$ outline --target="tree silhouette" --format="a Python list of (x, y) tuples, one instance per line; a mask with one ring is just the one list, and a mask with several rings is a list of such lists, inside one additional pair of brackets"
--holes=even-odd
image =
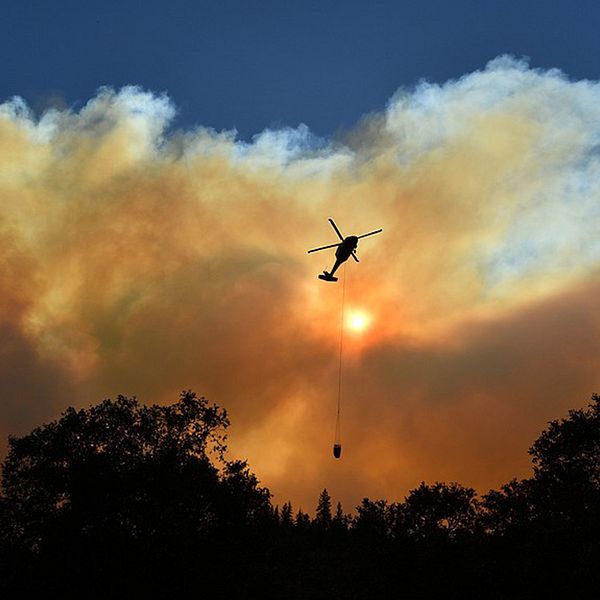
[(404, 503), (402, 513), (405, 528), (410, 536), (415, 539), (426, 540), (435, 540), (441, 537), (446, 538), (455, 538), (460, 535), (472, 534), (477, 526), (477, 502), (475, 498), (476, 492), (471, 488), (466, 488), (456, 483), (447, 484), (438, 482), (430, 486), (422, 482), (419, 487), (411, 491)]
[(300, 509), (297, 513), (295, 519), (295, 525), (298, 530), (307, 530), (310, 524), (310, 516), (306, 513)]
[(283, 528), (289, 531), (293, 527), (294, 521), (293, 523), (293, 518), (292, 507), (291, 502), (287, 501), (282, 507), (281, 512), (281, 517), (280, 521)]
[(551, 421), (546, 429), (533, 444), (529, 452), (532, 457), (535, 477), (559, 485), (579, 483), (592, 490), (600, 490), (600, 395), (594, 394), (587, 409), (570, 410), (566, 419)]
[(533, 460), (535, 488), (541, 513), (553, 519), (571, 522), (586, 522), (592, 517), (596, 523), (600, 514), (600, 395), (594, 394), (587, 408), (579, 410), (570, 410), (567, 418), (550, 422), (547, 428), (534, 443), (529, 452)]
[(483, 496), (481, 521), (484, 529), (490, 533), (503, 534), (510, 532), (520, 531), (530, 526), (531, 522), (536, 518), (536, 500), (531, 479), (518, 481), (514, 479), (501, 486), (501, 490), (492, 490), (487, 494)]
[(491, 539), (487, 550), (493, 550), (493, 562), (499, 571), (496, 582), (497, 589), (502, 590), (504, 581), (511, 578), (520, 580), (523, 591), (531, 595), (545, 592), (548, 597), (593, 597), (590, 591), (598, 588), (600, 578), (594, 565), (600, 557), (600, 396), (594, 394), (587, 408), (569, 411), (567, 418), (551, 421), (530, 448), (533, 465), (533, 477), (519, 481), (514, 479), (497, 491), (493, 490), (483, 497), (482, 522)]
[(171, 406), (142, 406), (135, 399), (122, 396), (83, 410), (67, 409), (59, 420), (37, 428), (27, 436), (10, 438), (8, 454), (2, 469), (3, 503), (11, 516), (10, 525), (15, 534), (12, 543), (49, 563), (66, 560), (83, 573), (90, 568), (84, 559), (92, 551), (98, 578), (105, 579), (106, 572), (125, 566), (121, 552), (142, 560), (160, 560), (164, 563), (184, 555), (201, 540), (210, 541), (213, 551), (236, 552), (231, 540), (241, 539), (239, 533), (257, 527), (271, 517), (270, 492), (262, 487), (243, 461), (225, 461), (227, 412), (188, 391), (181, 394), (179, 401)]
[[(190, 392), (184, 392), (176, 405), (144, 407), (134, 398), (118, 397), (116, 401), (107, 400), (89, 409), (67, 409), (59, 420), (36, 429), (27, 436), (9, 439), (9, 449), (2, 471), (2, 483), (5, 497), (22, 520), (19, 524), (24, 542), (33, 548), (65, 533), (91, 535), (110, 532), (140, 536), (167, 532), (201, 530), (212, 527), (223, 504), (218, 502), (219, 472), (210, 460), (210, 456), (221, 462), (226, 448), (224, 431), (229, 422), (225, 411)], [(235, 493), (246, 492), (246, 500), (265, 500), (263, 493), (240, 465), (225, 463), (224, 489), (234, 488)]]
[(324, 488), (319, 497), (315, 515), (314, 524), (319, 528), (323, 530), (327, 530), (330, 528), (332, 520), (331, 505), (331, 498), (327, 490)]
[(400, 501), (362, 499), (354, 517), (345, 514), (339, 501), (332, 517), (332, 499), (326, 488), (319, 495), (314, 520), (300, 509), (294, 518), (290, 501), (273, 510), (268, 489), (262, 487), (245, 462), (226, 459), (226, 430), (230, 422), (225, 411), (188, 391), (171, 406), (145, 406), (123, 395), (83, 410), (67, 409), (61, 418), (18, 438), (10, 437), (8, 454), (2, 468), (2, 493), (0, 497), (0, 591), (3, 598), (22, 595), (85, 596), (93, 588), (98, 596), (177, 597), (191, 592), (233, 598), (377, 598), (412, 597), (479, 598), (594, 597), (600, 584), (597, 566), (600, 556), (600, 396), (594, 395), (587, 409), (569, 411), (567, 418), (550, 422), (530, 449), (534, 469), (530, 479), (512, 480), (478, 500), (474, 490), (456, 483), (422, 483)]
[(582, 525), (588, 529), (592, 523), (598, 523), (600, 506), (600, 395), (594, 394), (587, 409), (570, 410), (566, 419), (551, 421), (529, 450), (533, 464), (533, 477), (519, 481), (513, 480), (502, 486), (499, 491), (492, 490), (484, 496), (485, 522), (489, 529), (498, 533), (504, 533), (535, 527), (540, 531), (555, 527), (561, 528)]
[(357, 514), (353, 523), (353, 531), (367, 543), (378, 543), (389, 537), (389, 508), (387, 500), (372, 501), (365, 497), (357, 508)]
[(343, 508), (341, 502), (338, 502), (336, 506), (336, 510), (334, 515), (332, 519), (332, 529), (336, 531), (346, 531), (351, 520), (350, 516), (345, 514), (343, 511)]

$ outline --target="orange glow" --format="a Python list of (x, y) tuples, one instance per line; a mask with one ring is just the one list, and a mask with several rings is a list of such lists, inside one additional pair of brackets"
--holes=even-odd
[[(443, 85), (418, 87), (394, 97), (383, 112), (368, 118), (342, 142), (314, 148), (303, 130), (267, 130), (251, 144), (204, 127), (171, 135), (169, 120), (176, 110), (166, 98), (132, 88), (102, 91), (81, 110), (49, 111), (39, 120), (12, 100), (0, 105), (0, 196), (11, 199), (0, 203), (0, 307), (2, 390), (14, 399), (0, 402), (0, 459), (9, 433), (24, 433), (75, 402), (84, 406), (119, 393), (138, 396), (144, 403), (171, 402), (188, 387), (227, 409), (231, 419), (231, 458), (245, 459), (279, 504), (291, 499), (295, 509), (311, 510), (324, 487), (350, 511), (364, 496), (397, 500), (422, 481), (457, 481), (483, 491), (529, 472), (527, 449), (545, 424), (597, 391), (600, 363), (599, 254), (581, 243), (600, 227), (593, 200), (600, 185), (589, 140), (596, 136), (598, 83), (579, 85), (552, 72), (542, 72), (504, 58), (485, 69)], [(307, 254), (308, 250), (338, 240), (326, 217), (332, 216), (345, 236), (384, 228), (383, 234), (359, 240), (357, 264), (351, 258), (336, 272), (337, 284), (316, 278), (335, 264), (335, 250)], [(335, 463), (331, 454), (339, 386), (340, 341), (342, 348), (343, 456)], [(576, 212), (564, 207), (564, 189), (572, 196)], [(531, 106), (544, 108), (543, 119)]]
[(361, 333), (367, 330), (370, 326), (372, 321), (372, 317), (367, 313), (361, 310), (354, 309), (354, 310), (349, 311), (348, 315), (346, 319), (346, 325), (351, 332), (357, 333)]

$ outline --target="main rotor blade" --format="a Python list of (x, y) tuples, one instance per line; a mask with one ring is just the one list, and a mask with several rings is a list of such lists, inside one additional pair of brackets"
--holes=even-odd
[(377, 234), (383, 231), (383, 229), (379, 229), (359, 236), (357, 236), (359, 239), (362, 238), (376, 234)]
[(342, 239), (343, 242), (344, 238), (334, 222), (333, 219), (329, 218), (328, 220), (340, 239), (341, 241)]
[(340, 246), (342, 244), (340, 243), (336, 243), (338, 244), (333, 244), (317, 248), (309, 250), (308, 253), (310, 253), (327, 249)]
[(357, 263), (360, 262), (358, 258), (354, 252), (352, 252), (352, 256)]

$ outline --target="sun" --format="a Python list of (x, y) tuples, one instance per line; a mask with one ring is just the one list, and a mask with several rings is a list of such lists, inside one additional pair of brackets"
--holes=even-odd
[(370, 325), (372, 320), (371, 316), (367, 313), (361, 310), (350, 310), (346, 319), (346, 324), (349, 330), (356, 333), (361, 333), (365, 331)]

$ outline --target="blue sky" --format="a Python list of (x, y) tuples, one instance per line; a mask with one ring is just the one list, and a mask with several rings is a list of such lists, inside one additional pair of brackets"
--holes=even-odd
[(352, 126), (363, 114), (382, 108), (397, 87), (414, 85), (421, 78), (441, 82), (481, 68), (489, 60), (502, 53), (529, 57), (533, 67), (558, 67), (574, 78), (600, 78), (600, 3), (584, 0), (576, 2), (443, 0), (424, 1), (330, 1), (232, 0), (118, 1), (4, 1), (0, 23), (0, 53), (3, 58), (0, 101), (18, 93), (38, 112), (52, 102), (77, 107), (92, 97), (99, 86), (136, 84), (156, 92), (166, 91), (180, 109), (177, 124), (184, 127), (200, 124), (220, 129), (236, 128), (245, 140), (269, 126), (307, 124), (317, 135), (329, 135)]

